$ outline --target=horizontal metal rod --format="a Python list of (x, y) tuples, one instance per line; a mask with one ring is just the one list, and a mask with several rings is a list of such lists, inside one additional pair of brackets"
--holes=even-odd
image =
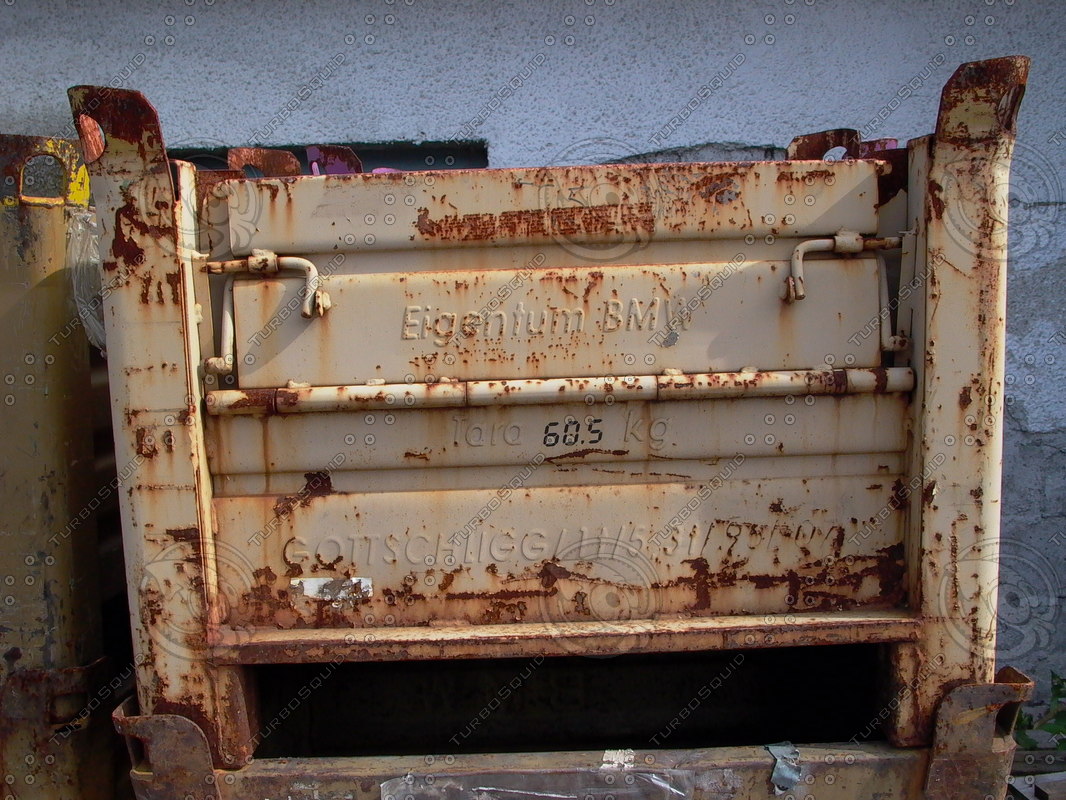
[(828, 395), (908, 392), (914, 388), (915, 378), (909, 367), (749, 372), (733, 372), (646, 376), (463, 381), (428, 383), (219, 390), (207, 393), (207, 411), (211, 415), (264, 414), (290, 414), (357, 410), (545, 404), (718, 399), (799, 395)]
[(749, 615), (580, 622), (559, 622), (420, 627), (372, 627), (361, 629), (217, 629), (211, 632), (212, 654), (220, 663), (304, 663), (320, 657), (345, 661), (456, 658), (484, 658), (494, 644), (506, 642), (508, 655), (568, 655), (562, 641), (579, 642), (584, 655), (615, 654), (620, 640), (633, 645), (629, 652), (673, 652), (699, 650), (725, 650), (812, 645), (915, 641), (923, 621), (904, 611), (884, 611), (824, 613), (781, 612)]

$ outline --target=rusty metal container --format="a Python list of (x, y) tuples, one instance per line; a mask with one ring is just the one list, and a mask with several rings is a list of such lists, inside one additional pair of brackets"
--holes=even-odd
[[(1006, 181), (1028, 61), (1018, 56), (962, 66), (945, 86), (935, 133), (902, 145), (838, 130), (796, 138), (784, 162), (624, 165), (362, 174), (354, 154), (319, 148), (312, 176), (290, 154), (244, 149), (230, 153), (230, 170), (205, 171), (168, 160), (157, 115), (139, 93), (81, 86), (70, 90), (103, 229), (107, 332), (117, 462), (135, 464), (122, 492), (124, 541), (139, 664), (138, 701), (115, 715), (119, 730), (148, 746), (132, 776), (142, 796), (443, 797), (479, 784), (491, 795), (544, 790), (628, 796), (771, 797), (807, 787), (819, 798), (1003, 797), (1014, 713), (1032, 684), (1011, 669), (994, 674), (994, 580), (998, 536), (1006, 246)], [(786, 665), (823, 652), (825, 673), (849, 646), (871, 653), (879, 742), (845, 734), (829, 744), (704, 748), (493, 754), (414, 755), (265, 759), (263, 741), (347, 665), (436, 662), (557, 664), (575, 656), (606, 674), (612, 662), (587, 656), (718, 653), (743, 675), (743, 661)], [(264, 687), (303, 664), (323, 670), (271, 717)], [(385, 714), (353, 707), (357, 728), (382, 724)]]
[(102, 499), (93, 490), (92, 426), (86, 424), (85, 405), (90, 394), (89, 349), (74, 306), (68, 259), (74, 216), (86, 213), (89, 197), (88, 177), (74, 141), (3, 134), (0, 143), (0, 309), (6, 341), (0, 356), (3, 435), (0, 439), (0, 774), (2, 797), (82, 800), (110, 797), (114, 739), (107, 718), (117, 703), (106, 682), (100, 631), (95, 511)]

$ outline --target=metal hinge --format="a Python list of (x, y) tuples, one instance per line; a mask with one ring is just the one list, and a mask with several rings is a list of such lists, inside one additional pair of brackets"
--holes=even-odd
[(16, 669), (9, 674), (0, 693), (0, 719), (42, 722), (50, 726), (77, 725), (94, 690), (101, 685), (107, 661), (106, 657), (102, 657), (87, 665), (49, 670), (39, 669)]

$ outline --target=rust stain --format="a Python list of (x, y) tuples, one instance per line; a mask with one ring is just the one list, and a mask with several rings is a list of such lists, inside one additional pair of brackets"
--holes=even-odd
[(136, 452), (142, 457), (152, 459), (158, 454), (158, 447), (153, 436), (147, 428), (139, 427), (135, 430)]
[(937, 484), (936, 480), (931, 480), (923, 487), (922, 500), (924, 505), (929, 506), (931, 505), (935, 496)]
[(180, 300), (181, 276), (180, 272), (170, 272), (165, 274), (165, 279), (171, 290), (171, 300), (173, 304), (180, 305)]
[(299, 176), (303, 173), (299, 160), (290, 151), (262, 148), (231, 148), (228, 152), (228, 166), (230, 170), (243, 170), (245, 166), (251, 166), (260, 170), (264, 177), (271, 178)]
[(827, 152), (837, 147), (844, 147), (847, 158), (855, 158), (859, 156), (860, 150), (860, 134), (855, 129), (842, 129), (827, 130), (795, 137), (788, 147), (788, 156), (790, 160), (822, 160)]
[[(456, 592), (447, 594), (448, 599), (461, 600), (513, 600), (525, 598), (541, 597), (553, 594), (557, 591), (554, 587), (548, 590), (526, 589), (502, 589), (497, 591), (483, 592), (485, 591)], [(417, 599), (424, 599), (420, 594)], [(388, 594), (391, 590), (386, 589)]]
[(303, 574), (303, 568), (300, 563), (290, 560), (288, 556), (288, 546), (296, 542), (296, 537), (290, 537), (285, 543), (281, 550), (281, 556), (286, 566), (285, 577), (290, 578), (298, 577)]
[(420, 208), (418, 211), (418, 216), (415, 223), (415, 226), (419, 233), (428, 238), (431, 238), (437, 235), (437, 224), (429, 219), (429, 212), (427, 208)]
[(198, 527), (187, 527), (185, 528), (177, 528), (167, 529), (165, 533), (177, 542), (198, 542), (200, 535)]
[(322, 559), (321, 555), (317, 551), (314, 555), (317, 567), (328, 570), (334, 570), (343, 560), (343, 555), (339, 554), (332, 560), (328, 562)]
[(414, 227), (424, 238), (442, 241), (462, 242), (487, 241), (503, 238), (537, 238), (546, 236), (611, 235), (638, 233), (651, 234), (655, 228), (655, 215), (651, 203), (637, 203), (624, 205), (569, 206), (546, 209), (525, 209), (502, 212), (498, 214), (486, 213), (443, 216), (439, 219), (431, 219), (427, 208), (420, 208)]
[(265, 414), (275, 414), (277, 410), (276, 405), (276, 400), (279, 390), (266, 388), (262, 389), (249, 388), (241, 390), (241, 396), (231, 402), (230, 406), (235, 409), (245, 409), (249, 408), (260, 410)]
[(584, 449), (573, 451), (555, 456), (544, 458), (545, 461), (554, 463), (562, 460), (573, 459), (580, 459), (592, 454), (600, 454), (611, 455), (619, 457), (627, 455), (630, 451), (618, 449), (614, 450), (609, 450), (597, 448), (584, 448)]
[(937, 181), (930, 179), (928, 182), (927, 191), (929, 202), (935, 219), (940, 220), (944, 217), (945, 203), (943, 197), (943, 188)]
[(698, 558), (683, 561), (682, 563), (689, 565), (693, 574), (691, 578), (685, 579), (679, 579), (679, 582), (683, 580), (691, 584), (695, 592), (695, 598), (691, 606), (694, 611), (706, 610), (711, 607), (711, 590), (714, 580), (708, 561), (704, 558)]
[[(130, 266), (139, 266), (145, 264), (145, 251), (137, 239), (144, 238), (173, 241), (175, 237), (170, 211), (172, 204), (168, 201), (158, 201), (153, 216), (162, 224), (153, 224), (145, 219), (143, 211), (129, 187), (122, 187), (123, 205), (116, 209), (111, 250), (112, 259), (104, 259), (104, 268), (109, 271), (117, 269), (120, 262)], [(163, 203), (163, 209), (158, 206)]]
[(304, 487), (294, 495), (280, 497), (273, 507), (275, 517), (280, 518), (291, 514), (296, 506), (308, 507), (312, 498), (330, 495), (333, 491), (330, 473), (323, 471), (308, 472), (304, 475), (306, 482)]
[(568, 569), (557, 562), (553, 561), (545, 562), (540, 572), (540, 582), (544, 589), (551, 589), (558, 580), (573, 577), (573, 573)]
[[(875, 392), (881, 394), (885, 393), (887, 391), (888, 381), (888, 374), (886, 369), (882, 367), (875, 367), (870, 369), (870, 372), (875, 376)], [(845, 376), (844, 381), (846, 386), (846, 378)]]
[(454, 571), (444, 572), (441, 578), (438, 588), (439, 592), (445, 593), (449, 590), (453, 583), (456, 575), (460, 570), (452, 570)]
[(893, 484), (891, 496), (889, 502), (892, 508), (896, 510), (905, 510), (907, 507), (907, 500), (910, 495), (901, 479), (896, 479)]
[[(127, 197), (126, 204), (115, 211), (114, 233), (112, 238), (111, 249), (112, 259), (104, 259), (103, 265), (105, 270), (112, 271), (117, 270), (119, 263), (132, 264), (140, 264), (144, 262), (144, 250), (137, 242), (135, 238), (128, 235), (129, 229), (138, 230), (144, 227), (139, 214), (131, 199)], [(147, 301), (142, 292), (142, 303)]]
[(706, 201), (721, 204), (728, 204), (740, 197), (741, 193), (739, 189), (740, 184), (733, 178), (723, 178), (719, 175), (712, 174), (705, 177), (695, 183), (692, 188), (701, 197)]

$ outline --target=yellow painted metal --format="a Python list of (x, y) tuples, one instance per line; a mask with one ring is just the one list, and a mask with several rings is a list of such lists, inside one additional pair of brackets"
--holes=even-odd
[(43, 137), (4, 136), (4, 140), (11, 142), (33, 139), (32, 154), (27, 157), (54, 156), (62, 165), (64, 172), (63, 193), (57, 197), (35, 196), (24, 193), (21, 179), (16, 179), (17, 191), (0, 197), (0, 206), (16, 206), (20, 205), (88, 207), (90, 200), (90, 187), (88, 171), (82, 161), (76, 144), (68, 140)]
[[(5, 345), (0, 351), (0, 407), (5, 427), (0, 442), (0, 660), (0, 776), (15, 797), (81, 800), (108, 796), (111, 768), (106, 705), (91, 693), (98, 665), (90, 666), (101, 654), (94, 509), (103, 499), (93, 494), (92, 429), (84, 414), (90, 395), (88, 345), (75, 310), (67, 264), (68, 214), (87, 206), (87, 177), (74, 142), (18, 136), (0, 136), (0, 170), (9, 189), (0, 205), (0, 325), (5, 334)], [(53, 198), (26, 195), (21, 179), (28, 160), (41, 156), (54, 156), (61, 171), (61, 194)], [(104, 713), (88, 714), (89, 706)]]

